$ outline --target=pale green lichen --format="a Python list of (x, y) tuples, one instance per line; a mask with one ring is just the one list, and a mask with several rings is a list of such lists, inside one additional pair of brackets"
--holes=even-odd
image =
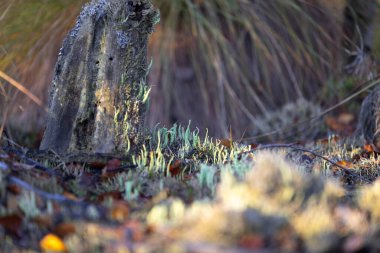
[(38, 216), (42, 213), (40, 209), (38, 208), (36, 198), (36, 194), (33, 192), (24, 192), (20, 198), (18, 204), (19, 202), (19, 208), (23, 211), (24, 215), (28, 218), (33, 218)]

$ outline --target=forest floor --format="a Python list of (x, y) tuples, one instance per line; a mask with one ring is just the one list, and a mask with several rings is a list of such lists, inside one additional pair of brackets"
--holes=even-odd
[[(138, 154), (86, 154), (80, 153), (61, 156), (51, 152), (40, 152), (26, 149), (4, 140), (0, 149), (0, 252), (7, 252), (125, 252), (338, 252), (378, 252), (380, 248), (380, 209), (377, 204), (380, 197), (379, 162), (378, 155), (370, 146), (361, 144), (352, 137), (340, 137), (336, 134), (324, 139), (295, 144), (241, 144), (228, 139), (216, 140), (206, 136), (200, 137), (198, 130), (174, 125), (171, 129), (157, 128), (147, 135), (146, 143)], [(340, 128), (339, 122), (326, 120), (329, 128)]]

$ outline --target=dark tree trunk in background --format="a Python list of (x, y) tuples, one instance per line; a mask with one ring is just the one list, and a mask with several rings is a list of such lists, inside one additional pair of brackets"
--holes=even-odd
[(149, 0), (94, 0), (83, 8), (75, 27), (67, 36), (62, 46), (56, 66), (49, 97), (49, 111), (46, 128), (40, 149), (44, 150), (51, 149), (59, 153), (75, 151), (97, 152), (104, 153), (126, 151), (129, 146), (134, 147), (140, 144), (142, 140), (143, 122), (149, 89), (145, 82), (147, 71), (147, 45), (148, 37), (158, 19), (158, 12), (153, 7)]
[[(345, 45), (350, 51), (355, 51), (355, 47), (360, 49), (359, 52), (348, 57), (346, 70), (355, 76), (369, 80), (373, 79), (376, 75), (376, 65), (371, 55), (375, 25), (376, 15), (378, 11), (378, 4), (377, 0), (349, 0), (348, 5), (345, 11), (345, 17), (346, 17), (344, 29), (347, 39)], [(379, 133), (380, 127), (379, 121), (380, 91), (379, 84), (375, 89), (367, 95), (362, 104), (359, 116), (357, 130), (356, 134), (363, 137), (367, 144), (371, 144), (378, 153), (380, 150), (380, 137)], [(349, 38), (355, 45), (350, 44)]]
[(375, 21), (377, 12), (378, 4), (377, 0), (347, 0), (347, 5), (345, 9), (344, 18), (345, 18), (343, 30), (345, 36), (343, 45), (350, 53), (346, 55), (346, 71), (350, 74), (366, 79), (370, 79), (374, 76), (371, 72), (374, 67), (373, 60), (371, 54), (375, 25)]

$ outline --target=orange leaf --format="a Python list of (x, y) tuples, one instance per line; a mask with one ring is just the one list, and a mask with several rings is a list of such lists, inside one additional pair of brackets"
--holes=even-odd
[(182, 164), (180, 160), (176, 160), (172, 165), (170, 165), (169, 169), (171, 176), (177, 176), (181, 171), (181, 166)]
[(63, 241), (57, 236), (53, 234), (47, 234), (40, 242), (40, 246), (42, 250), (46, 251), (59, 252), (66, 252), (67, 250), (67, 249)]
[(354, 166), (352, 162), (346, 161), (338, 161), (337, 164), (342, 166), (346, 168), (353, 168), (353, 166)]
[(365, 145), (364, 144), (363, 148), (366, 152), (370, 153), (374, 152), (373, 146), (369, 144)]
[(125, 221), (128, 218), (129, 214), (129, 209), (127, 205), (123, 203), (117, 203), (112, 207), (110, 215), (112, 219), (116, 220), (117, 221), (121, 222)]

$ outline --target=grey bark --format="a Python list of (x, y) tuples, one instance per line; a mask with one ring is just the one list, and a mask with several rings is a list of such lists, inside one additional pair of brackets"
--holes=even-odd
[(147, 58), (147, 45), (148, 37), (159, 18), (158, 11), (154, 8), (149, 0), (93, 0), (83, 8), (75, 26), (65, 39), (57, 62), (49, 96), (49, 110), (45, 132), (40, 148), (42, 150), (50, 149), (60, 153), (76, 151), (97, 152), (101, 153), (122, 152), (141, 144), (143, 137), (143, 123), (149, 88), (145, 81), (148, 69)]
[(377, 86), (374, 90), (369, 93), (362, 103), (358, 121), (358, 125), (356, 134), (360, 137), (363, 137), (367, 144), (371, 144), (376, 151), (380, 153), (380, 116), (379, 112), (380, 108), (380, 86)]
[[(348, 57), (347, 61), (349, 73), (366, 79), (371, 80), (376, 76), (376, 65), (371, 55), (376, 17), (378, 10), (378, 4), (377, 0), (348, 0), (348, 4), (345, 13), (345, 21), (344, 30), (346, 37), (346, 48), (355, 51), (354, 47), (359, 48), (359, 52)], [(372, 145), (376, 152), (380, 152), (380, 116), (379, 112), (380, 108), (380, 87), (377, 85), (374, 90), (371, 91), (364, 100), (361, 106), (356, 133), (357, 137), (364, 137), (365, 142)]]

